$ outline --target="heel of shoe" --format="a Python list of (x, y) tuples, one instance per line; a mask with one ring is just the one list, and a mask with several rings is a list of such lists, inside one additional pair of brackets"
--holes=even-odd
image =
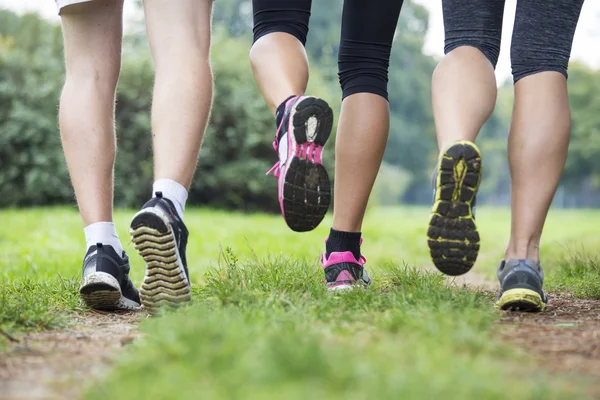
[(85, 304), (91, 309), (104, 310), (113, 310), (118, 309), (118, 305), (121, 298), (121, 292), (119, 283), (116, 278), (109, 274), (104, 272), (92, 272), (83, 278), (79, 291), (81, 297)]

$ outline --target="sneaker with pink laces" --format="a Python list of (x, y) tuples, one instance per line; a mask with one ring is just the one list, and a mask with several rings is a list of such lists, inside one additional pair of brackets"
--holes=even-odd
[(328, 258), (326, 253), (324, 253), (321, 260), (325, 274), (325, 282), (329, 290), (339, 290), (350, 289), (359, 286), (365, 286), (370, 284), (371, 280), (364, 266), (366, 262), (366, 258), (362, 256), (357, 260), (351, 251), (344, 252), (332, 252)]
[(279, 161), (275, 165), (267, 174), (273, 172), (278, 181), (278, 197), (282, 214), (288, 226), (293, 230), (299, 232), (311, 231), (320, 224), (328, 210), (331, 198), (331, 187), (328, 174), (322, 163), (322, 156), (323, 148), (330, 135), (333, 124), (333, 113), (326, 101), (314, 97), (296, 96), (290, 98), (285, 105), (285, 110), (276, 134), (273, 145), (279, 157)]

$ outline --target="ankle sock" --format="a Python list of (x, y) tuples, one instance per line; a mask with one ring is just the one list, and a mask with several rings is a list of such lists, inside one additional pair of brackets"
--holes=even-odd
[(285, 106), (288, 101), (294, 97), (298, 97), (295, 95), (291, 95), (293, 96), (290, 96), (286, 99), (278, 106), (276, 111), (275, 118), (276, 127), (278, 130), (282, 120), (285, 113)]
[(338, 231), (332, 228), (331, 227), (329, 236), (326, 243), (326, 253), (328, 258), (333, 252), (344, 252), (349, 251), (353, 253), (354, 257), (358, 260), (361, 255), (360, 248), (361, 232), (350, 232)]
[(123, 249), (113, 222), (99, 222), (88, 225), (84, 229), (87, 249), (99, 243), (106, 245), (112, 246), (119, 256), (122, 256)]
[(169, 179), (160, 179), (155, 181), (153, 185), (153, 198), (156, 192), (162, 192), (163, 197), (170, 200), (173, 203), (180, 218), (183, 220), (184, 216), (185, 205), (188, 197), (188, 193), (185, 187), (173, 180)]

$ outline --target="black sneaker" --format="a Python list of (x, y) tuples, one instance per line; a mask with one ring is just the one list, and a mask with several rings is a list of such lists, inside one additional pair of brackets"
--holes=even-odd
[(99, 243), (95, 246), (90, 247), (83, 261), (82, 282), (79, 291), (84, 303), (92, 309), (105, 310), (136, 310), (140, 308), (140, 298), (137, 290), (129, 278), (130, 267), (128, 257), (124, 251), (120, 257), (112, 246)]
[(444, 274), (454, 276), (463, 274), (469, 271), (476, 261), (480, 245), (480, 239), (475, 222), (474, 209), (476, 195), (481, 179), (482, 163), (480, 151), (474, 143), (467, 141), (458, 141), (445, 150), (439, 162), (435, 176), (434, 191), (434, 204), (427, 234), (430, 254), (435, 266)]
[(538, 312), (544, 310), (547, 302), (547, 298), (542, 289), (544, 273), (539, 263), (532, 260), (522, 260), (513, 259), (506, 261), (501, 261), (497, 274), (500, 284), (500, 290), (497, 297), (496, 307), (505, 310), (516, 310)]
[(155, 197), (146, 203), (134, 217), (131, 223), (130, 230), (132, 240), (136, 249), (146, 262), (146, 273), (140, 290), (142, 304), (151, 313), (157, 311), (158, 307), (165, 306), (176, 307), (181, 303), (191, 300), (191, 290), (186, 259), (186, 248), (188, 237), (188, 231), (171, 201), (163, 197), (161, 192), (157, 192)]

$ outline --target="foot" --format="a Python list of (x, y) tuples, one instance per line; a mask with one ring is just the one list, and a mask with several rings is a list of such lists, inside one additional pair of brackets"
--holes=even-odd
[(279, 156), (279, 160), (267, 174), (274, 171), (274, 176), (278, 178), (278, 195), (281, 211), (288, 226), (294, 231), (301, 232), (312, 230), (320, 224), (329, 208), (331, 196), (331, 190), (330, 181), (326, 170), (322, 164), (322, 157), (323, 147), (330, 135), (333, 123), (333, 112), (325, 101), (316, 97), (293, 97), (287, 101), (284, 114), (273, 144)]
[(84, 303), (90, 308), (100, 310), (114, 311), (119, 310), (136, 310), (140, 308), (140, 298), (137, 290), (129, 278), (130, 267), (128, 258), (124, 251), (120, 257), (111, 246), (100, 243), (89, 248), (83, 262), (82, 282), (79, 291)]
[(522, 260), (513, 259), (506, 261), (501, 261), (497, 273), (500, 283), (500, 290), (497, 297), (496, 306), (503, 310), (514, 310), (538, 312), (544, 310), (547, 302), (547, 298), (542, 290), (544, 274), (540, 264), (532, 260)]
[(476, 195), (481, 179), (482, 163), (480, 151), (474, 143), (467, 141), (461, 141), (455, 143), (443, 152), (436, 171), (434, 187), (434, 202), (428, 230), (428, 243), (432, 259), (435, 265), (442, 273), (454, 276), (463, 274), (469, 271), (475, 263), (478, 254), (480, 237), (475, 223), (474, 208)]
[(371, 280), (364, 266), (366, 259), (362, 256), (357, 260), (351, 252), (332, 252), (328, 258), (326, 253), (324, 253), (321, 260), (325, 274), (325, 282), (329, 290), (339, 290), (350, 289), (359, 286), (365, 286), (370, 284)]
[(146, 263), (146, 273), (140, 291), (142, 304), (150, 313), (154, 313), (162, 306), (176, 307), (182, 303), (191, 300), (191, 290), (186, 259), (186, 248), (188, 237), (188, 231), (171, 201), (162, 197), (162, 192), (157, 192), (156, 197), (147, 202), (139, 212), (133, 218), (130, 228), (131, 237), (135, 247)]

